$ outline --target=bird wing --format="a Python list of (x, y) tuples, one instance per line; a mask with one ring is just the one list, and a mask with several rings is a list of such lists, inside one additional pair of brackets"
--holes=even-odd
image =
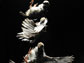
[(56, 63), (58, 62), (54, 59), (52, 58), (54, 57), (44, 56), (43, 59), (43, 63)]
[(45, 56), (44, 59), (45, 59), (44, 63), (72, 63), (72, 62), (74, 58), (73, 56), (69, 56), (61, 57), (53, 57)]
[(23, 40), (21, 41), (30, 41), (28, 40), (32, 37), (35, 37), (38, 33), (37, 34), (34, 30), (35, 26), (35, 24), (33, 20), (29, 20), (27, 17), (22, 23), (22, 27), (20, 28), (22, 28), (22, 32), (18, 33), (17, 36), (18, 37), (20, 37), (18, 38)]
[[(18, 38), (23, 40), (21, 41), (27, 41), (35, 40), (35, 37), (38, 35), (39, 35), (39, 34), (45, 27), (47, 23), (46, 21), (46, 17), (43, 23), (40, 23), (41, 21), (38, 22), (38, 26), (35, 22), (34, 24), (34, 21), (27, 18), (22, 22), (22, 28), (21, 26), (22, 32), (18, 33), (17, 36), (18, 37), (20, 37)], [(33, 37), (34, 39), (32, 39)], [(41, 19), (42, 19), (42, 18), (41, 17)], [(46, 22), (46, 23), (45, 24), (45, 22)], [(30, 40), (30, 39), (31, 39), (32, 40)]]
[(56, 63), (73, 63), (71, 62), (75, 59), (74, 58), (73, 56), (67, 56), (63, 57), (57, 57), (53, 58), (58, 62)]

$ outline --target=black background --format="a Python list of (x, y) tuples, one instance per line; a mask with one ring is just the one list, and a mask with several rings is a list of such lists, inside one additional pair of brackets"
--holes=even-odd
[[(84, 50), (83, 45), (84, 47), (83, 41), (84, 43), (83, 37), (84, 39), (83, 31), (84, 33), (83, 28), (84, 30), (83, 25), (84, 27), (83, 20), (84, 22), (83, 17), (84, 13), (82, 12), (84, 11), (83, 8), (83, 2), (81, 1), (61, 0), (49, 0), (50, 2), (50, 6), (48, 10), (48, 13), (46, 15), (48, 19), (48, 25), (47, 32), (42, 34), (38, 39), (34, 45), (35, 45), (40, 41), (44, 42), (45, 46), (45, 50), (47, 55), (52, 56), (64, 56), (73, 55), (75, 56), (75, 60), (74, 63), (84, 63)], [(2, 19), (1, 23), (3, 28), (0, 30), (4, 31), (3, 37), (3, 41), (1, 41), (3, 44), (2, 48), (3, 52), (3, 57), (1, 58), (5, 61), (11, 59), (17, 62), (19, 62), (23, 59), (22, 58), (27, 52), (30, 46), (30, 44), (26, 42), (22, 42), (17, 38), (16, 37), (17, 33), (20, 32), (21, 32), (21, 24), (24, 19), (19, 13), (19, 11), (21, 11), (25, 12), (28, 8), (30, 0), (5, 0), (7, 1), (3, 0), (4, 1), (0, 0), (1, 14), (2, 17), (0, 18)], [(40, 2), (42, 1), (40, 0), (39, 0)], [(7, 63), (6, 61), (5, 63)]]

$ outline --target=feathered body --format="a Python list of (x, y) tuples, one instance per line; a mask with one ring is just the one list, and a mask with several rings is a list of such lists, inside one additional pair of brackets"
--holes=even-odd
[(18, 38), (23, 40), (21, 41), (27, 41), (31, 42), (36, 39), (36, 37), (41, 33), (39, 32), (43, 32), (41, 31), (45, 28), (48, 21), (47, 18), (43, 17), (42, 17), (39, 22), (34, 23), (34, 21), (27, 18), (23, 21), (22, 25), (23, 27), (22, 28), (22, 32), (18, 33), (17, 36), (18, 37), (20, 37)]
[(38, 7), (35, 3), (35, 5), (30, 7), (25, 13), (25, 14), (22, 12), (20, 12), (22, 15), (28, 17), (30, 19), (35, 19), (43, 17), (43, 12), (45, 11), (46, 13), (45, 9), (46, 11), (46, 7), (47, 9), (49, 5), (49, 1), (45, 0), (42, 2), (44, 3), (39, 4)]
[[(28, 52), (31, 52), (27, 54), (24, 58), (24, 61), (26, 59), (27, 61), (23, 63), (72, 63), (72, 62), (74, 58), (73, 56), (59, 57), (53, 57), (47, 56), (44, 50), (44, 44), (41, 42), (39, 43), (38, 44), (34, 49), (32, 49)], [(27, 56), (28, 58), (27, 60), (26, 58)]]
[[(74, 59), (74, 57), (72, 56), (58, 57), (51, 57), (47, 55), (46, 54), (44, 50), (44, 44), (41, 42), (40, 41), (36, 47), (31, 49), (31, 47), (28, 52), (24, 57), (24, 61), (20, 63), (72, 63)], [(11, 60), (9, 63), (15, 63), (15, 62)]]
[[(48, 22), (47, 18), (43, 17), (42, 16), (42, 15), (45, 10), (49, 5), (49, 1), (48, 0), (44, 0), (43, 3), (39, 4), (40, 5), (35, 4), (34, 6), (30, 5), (30, 7), (25, 13), (25, 14), (22, 12), (20, 12), (22, 15), (27, 17), (22, 23), (22, 32), (18, 33), (17, 36), (18, 38), (19, 36), (19, 39), (23, 40), (21, 41), (25, 41), (34, 42), (32, 41), (37, 39), (36, 38), (42, 31), (46, 26), (47, 22)], [(53, 57), (47, 56), (44, 50), (44, 44), (41, 42), (39, 43), (38, 44), (35, 48), (33, 48), (28, 51), (28, 55), (27, 53), (24, 58), (24, 62), (21, 63), (72, 63), (74, 57), (73, 56), (59, 57)], [(39, 17), (40, 19), (40, 21), (36, 22), (33, 21), (38, 19)], [(15, 62), (11, 60), (9, 63), (15, 63)], [(33, 0), (32, 0), (31, 4), (32, 3), (35, 1)]]

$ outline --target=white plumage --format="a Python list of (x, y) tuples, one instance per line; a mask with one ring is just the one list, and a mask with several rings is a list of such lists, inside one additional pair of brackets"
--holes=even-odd
[[(61, 57), (53, 57), (47, 56), (44, 50), (44, 45), (41, 41), (39, 44), (38, 42), (38, 45), (34, 48), (29, 51), (31, 53), (26, 54), (28, 55), (24, 57), (24, 60), (26, 60), (26, 63), (28, 62), (29, 63), (72, 63), (72, 62), (74, 58), (73, 56), (69, 56)], [(27, 56), (28, 58), (29, 59), (26, 58)], [(25, 63), (25, 61), (23, 62)]]
[[(24, 60), (24, 61), (20, 63), (72, 63), (74, 59), (74, 57), (72, 56), (58, 57), (53, 57), (47, 56), (44, 50), (44, 44), (41, 42), (39, 42), (37, 46), (34, 48), (29, 50), (28, 52), (29, 53), (25, 55)], [(15, 63), (15, 62), (11, 60), (9, 63)]]
[(39, 13), (43, 11), (44, 10), (44, 6), (47, 6), (45, 5), (50, 3), (48, 2), (50, 1), (44, 0), (42, 4), (40, 4), (37, 6), (33, 6), (25, 12), (26, 16), (29, 16), (33, 14), (34, 13), (38, 14)]
[(17, 36), (18, 37), (20, 37), (18, 38), (23, 40), (21, 41), (32, 41), (29, 39), (34, 38), (38, 35), (39, 35), (40, 32), (45, 28), (48, 21), (47, 22), (47, 18), (43, 17), (39, 20), (41, 21), (39, 22), (34, 23), (34, 21), (27, 18), (23, 21), (22, 25), (23, 27), (22, 28), (22, 32), (18, 33)]
[(38, 49), (38, 47), (33, 48), (35, 49), (30, 50), (28, 54), (27, 55), (26, 54), (24, 58), (27, 63), (28, 61), (28, 63), (32, 61), (32, 63), (35, 59), (36, 61), (36, 52)]
[(22, 11), (20, 13), (24, 16), (26, 16), (31, 19), (32, 17), (32, 19), (36, 19), (40, 16), (41, 18), (41, 16), (45, 10), (49, 5), (49, 1), (45, 0), (42, 2), (44, 3), (42, 3), (37, 6), (36, 3), (33, 7), (32, 5), (24, 14)]

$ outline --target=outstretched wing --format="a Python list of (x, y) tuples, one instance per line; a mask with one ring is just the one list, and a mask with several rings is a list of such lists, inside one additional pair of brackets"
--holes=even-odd
[(33, 20), (29, 20), (27, 17), (23, 22), (22, 24), (23, 28), (22, 26), (22, 32), (18, 33), (17, 36), (18, 37), (20, 37), (18, 38), (23, 40), (21, 41), (30, 41), (28, 40), (32, 37), (35, 37), (38, 33), (37, 34), (34, 30), (35, 26), (35, 22), (34, 24)]
[(56, 63), (73, 63), (71, 62), (75, 59), (74, 58), (73, 56), (67, 56), (63, 57), (57, 57), (53, 58), (58, 62)]
[[(38, 34), (39, 36), (39, 34), (46, 26), (47, 22), (47, 18), (43, 17), (42, 17), (39, 22), (35, 23), (34, 22), (34, 21), (27, 18), (23, 21), (22, 26), (22, 32), (18, 33), (17, 36), (18, 37), (20, 37), (18, 38), (23, 40), (21, 41), (30, 41), (31, 43), (31, 41), (36, 39), (35, 38)], [(32, 39), (33, 37), (34, 39)], [(30, 40), (31, 39), (33, 40)]]
[(75, 57), (71, 56), (59, 57), (54, 57), (44, 56), (44, 60), (43, 63), (73, 63), (71, 62), (75, 59), (73, 58)]
[(41, 63), (56, 63), (58, 62), (54, 59), (52, 58), (54, 57), (44, 56), (42, 61), (44, 61)]

